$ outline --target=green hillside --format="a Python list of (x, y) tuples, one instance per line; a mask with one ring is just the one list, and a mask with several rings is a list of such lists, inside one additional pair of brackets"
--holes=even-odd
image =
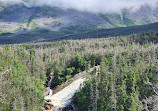
[[(45, 29), (35, 28), (33, 31), (27, 33), (21, 34), (8, 33), (4, 33), (0, 34), (0, 44), (12, 44), (19, 43), (36, 42), (48, 42), (65, 40), (78, 39), (95, 38), (104, 38), (111, 37), (124, 36), (133, 34), (137, 34), (147, 32), (158, 32), (158, 23), (154, 23), (152, 24), (145, 25), (126, 27), (119, 28), (105, 29), (96, 29), (96, 26), (93, 25), (89, 26), (73, 26), (66, 28), (61, 28), (61, 30), (59, 31), (53, 31)], [(92, 31), (86, 31), (88, 30), (94, 30)], [(36, 27), (36, 24), (34, 24), (35, 26)]]
[[(95, 72), (89, 75), (91, 79), (88, 80), (83, 88), (80, 92), (76, 93), (73, 100), (75, 105), (82, 111), (93, 110), (97, 109), (99, 111), (108, 110), (106, 111), (117, 110), (124, 110), (131, 111), (142, 110), (146, 110), (146, 108), (150, 110), (154, 109), (154, 105), (156, 104), (156, 97), (158, 80), (157, 79), (157, 52), (158, 48), (157, 43), (158, 33), (147, 33), (136, 35), (126, 36), (115, 38), (111, 38), (76, 40), (70, 40), (57, 42), (43, 43), (8, 45), (0, 45), (0, 73), (1, 93), (0, 110), (3, 111), (22, 110), (31, 111), (40, 111), (44, 106), (43, 91), (47, 86), (50, 76), (54, 75), (54, 79), (52, 81), (51, 87), (54, 88), (61, 84), (72, 77), (77, 73), (98, 65), (102, 65), (100, 71), (96, 73)], [(144, 101), (148, 101), (147, 106)]]

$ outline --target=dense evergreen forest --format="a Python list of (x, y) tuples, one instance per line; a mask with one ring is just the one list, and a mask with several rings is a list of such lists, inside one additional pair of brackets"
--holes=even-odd
[(40, 111), (44, 105), (44, 98), (43, 91), (47, 86), (48, 81), (50, 80), (50, 76), (54, 76), (50, 87), (55, 88), (61, 84), (72, 77), (77, 73), (88, 69), (95, 66), (100, 65), (100, 72), (94, 72), (89, 75), (89, 81), (85, 82), (85, 84), (81, 91), (77, 92), (73, 97), (73, 101), (80, 111), (114, 111), (141, 111), (152, 110), (156, 111), (158, 107), (158, 96), (157, 92), (158, 86), (158, 33), (146, 33), (145, 34), (133, 35), (125, 37), (125, 36), (120, 37), (116, 38), (109, 38), (77, 40), (70, 40), (57, 42), (47, 43), (22, 44), (10, 45), (1, 45), (0, 48), (0, 110), (3, 111), (19, 110), (24, 111)]

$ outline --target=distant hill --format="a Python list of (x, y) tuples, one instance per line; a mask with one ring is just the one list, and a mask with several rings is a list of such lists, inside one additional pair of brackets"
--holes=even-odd
[[(127, 27), (115, 28), (109, 29), (105, 29), (97, 30), (86, 33), (79, 34), (75, 35), (71, 35), (66, 38), (68, 39), (77, 39), (92, 38), (103, 38), (108, 37), (112, 36), (110, 37), (122, 36), (134, 34), (137, 34), (149, 32), (158, 32), (158, 22), (156, 23), (145, 25), (135, 26)], [(64, 37), (63, 39), (65, 39)]]
[(47, 42), (63, 40), (73, 39), (77, 39), (94, 38), (99, 38), (114, 37), (127, 35), (143, 33), (150, 32), (158, 32), (158, 23), (155, 23), (151, 24), (138, 26), (124, 27), (120, 28), (104, 29), (100, 29), (88, 32), (82, 32), (74, 34), (68, 34), (67, 31), (63, 30), (57, 31), (53, 31), (42, 29), (37, 29), (32, 31), (28, 33), (20, 34), (8, 33), (4, 33), (0, 34), (0, 44), (12, 44), (19, 43), (36, 42)]

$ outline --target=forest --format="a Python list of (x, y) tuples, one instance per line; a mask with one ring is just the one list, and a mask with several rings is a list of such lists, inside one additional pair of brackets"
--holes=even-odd
[(93, 73), (89, 74), (89, 79), (84, 83), (84, 87), (78, 92), (76, 92), (73, 98), (73, 103), (75, 104), (79, 111), (149, 111), (156, 111), (158, 108), (158, 47), (158, 33), (152, 32), (147, 33), (139, 34), (132, 34), (134, 35), (116, 37), (91, 39), (77, 40), (67, 40), (55, 42), (31, 43), (4, 45), (0, 45), (0, 110), (3, 111), (20, 111), (40, 111), (44, 106), (44, 98), (43, 91), (47, 86), (51, 76), (53, 76), (51, 87), (52, 89), (57, 87), (61, 84), (67, 80), (71, 78), (76, 74), (83, 71), (87, 70), (92, 67), (100, 65), (100, 71), (93, 71)]

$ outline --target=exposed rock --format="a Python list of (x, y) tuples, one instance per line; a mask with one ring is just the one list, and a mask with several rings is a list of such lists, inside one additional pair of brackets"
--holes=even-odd
[(46, 100), (46, 102), (53, 102), (50, 100)]
[(48, 105), (46, 105), (45, 108), (46, 110), (50, 110), (50, 106)]
[(45, 110), (49, 110), (53, 109), (54, 106), (50, 104), (46, 103), (45, 104), (45, 108), (44, 106)]

